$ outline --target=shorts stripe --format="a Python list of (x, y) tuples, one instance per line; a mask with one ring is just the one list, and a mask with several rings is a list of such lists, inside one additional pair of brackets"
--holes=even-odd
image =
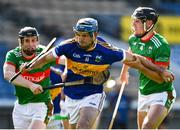
[(103, 92), (100, 100), (99, 107), (98, 105), (98, 110), (101, 111), (103, 106), (104, 101), (106, 96), (104, 92)]

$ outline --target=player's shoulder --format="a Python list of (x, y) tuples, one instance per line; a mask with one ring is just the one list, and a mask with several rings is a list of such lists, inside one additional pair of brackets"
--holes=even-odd
[(158, 33), (157, 33), (150, 39), (156, 47), (157, 48), (167, 46), (169, 46), (169, 44), (165, 37), (164, 37)]
[(60, 42), (61, 47), (63, 45), (68, 45), (72, 44), (76, 42), (75, 38), (69, 38), (71, 39), (67, 39)]
[(152, 37), (155, 38), (164, 44), (169, 44), (165, 37), (158, 33), (157, 33)]
[(97, 38), (97, 41), (102, 42), (106, 42), (105, 39), (101, 38), (103, 37), (97, 36), (96, 40)]
[(101, 46), (109, 48), (109, 47), (112, 45), (107, 42), (101, 37), (97, 37), (96, 40), (97, 38), (97, 44), (101, 45)]
[(129, 43), (136, 40), (137, 38), (133, 33), (131, 36), (130, 34), (128, 41)]
[(97, 44), (104, 48), (111, 50), (115, 50), (114, 51), (118, 50), (118, 48), (109, 43), (101, 37), (97, 37)]
[(20, 49), (19, 45), (18, 47), (15, 48), (8, 51), (7, 54), (8, 55), (15, 55), (16, 57), (20, 57), (22, 55)]
[(133, 34), (132, 33), (129, 37), (129, 39), (135, 39), (137, 37)]

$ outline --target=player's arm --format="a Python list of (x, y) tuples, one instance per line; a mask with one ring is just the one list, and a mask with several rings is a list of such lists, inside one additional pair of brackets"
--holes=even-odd
[(157, 65), (151, 62), (144, 57), (143, 57), (139, 55), (136, 56), (141, 60), (141, 63), (146, 67), (153, 71), (158, 73), (163, 79), (165, 82), (172, 82), (174, 80), (174, 76), (171, 72), (167, 70), (168, 66), (162, 65)]
[(30, 70), (33, 69), (40, 68), (44, 66), (44, 65), (48, 63), (56, 60), (56, 58), (53, 54), (52, 49), (43, 55), (30, 66)]
[[(151, 70), (147, 67), (142, 64), (141, 61), (142, 59), (140, 55), (138, 58), (138, 55), (135, 55), (129, 52), (126, 52), (126, 59), (122, 62), (125, 64), (133, 68), (137, 69), (147, 76), (148, 77), (153, 80), (159, 83), (165, 82), (164, 81), (158, 73)], [(150, 65), (155, 66), (150, 63), (148, 65), (148, 66), (152, 66)], [(151, 61), (146, 61), (149, 62)], [(157, 69), (160, 67), (156, 68)], [(160, 71), (162, 70), (157, 70)], [(146, 63), (145, 65), (147, 65)]]
[(68, 70), (67, 69), (67, 59), (63, 54), (62, 57), (61, 55), (59, 59), (58, 57), (58, 64), (63, 65), (65, 66), (63, 71), (59, 68), (51, 67), (51, 70), (55, 73), (61, 76), (62, 82), (65, 82), (67, 75)]
[[(125, 60), (124, 63), (129, 66), (133, 68), (137, 69), (147, 76), (148, 77), (153, 80), (159, 83), (161, 83), (165, 81), (168, 81), (169, 77), (171, 82), (173, 79), (173, 78), (170, 72), (168, 72), (163, 68), (154, 64), (153, 63), (149, 61), (145, 58), (139, 55), (135, 55), (130, 53), (126, 56), (128, 59), (128, 56), (133, 57), (135, 57), (135, 60), (129, 61), (131, 60)], [(165, 78), (161, 78), (164, 77), (164, 76), (166, 72), (166, 76)]]
[(62, 74), (61, 73), (62, 82), (65, 82), (67, 77), (68, 70), (67, 63), (67, 59), (63, 54), (60, 59), (60, 62), (63, 62), (65, 66), (65, 67)]
[[(42, 92), (43, 91), (41, 86), (30, 81), (25, 79), (25, 78), (20, 75), (12, 82), (12, 84), (23, 87), (28, 88), (35, 94), (38, 94)], [(3, 70), (4, 78), (9, 81), (16, 73), (15, 70), (15, 66), (10, 64), (4, 63)]]
[[(128, 69), (129, 71), (129, 66), (128, 66), (125, 64), (123, 64), (120, 75), (120, 81), (121, 83), (125, 82), (127, 85), (129, 81), (129, 74)], [(131, 52), (130, 48), (129, 47), (128, 52)]]

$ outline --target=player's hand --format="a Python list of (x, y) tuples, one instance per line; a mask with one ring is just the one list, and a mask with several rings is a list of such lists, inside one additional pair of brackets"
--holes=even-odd
[(173, 73), (168, 70), (165, 70), (160, 74), (162, 78), (163, 78), (165, 82), (171, 82), (175, 79)]
[(43, 91), (43, 89), (41, 85), (37, 84), (32, 84), (30, 87), (30, 89), (33, 93), (34, 94), (36, 95), (42, 93)]
[(65, 82), (67, 77), (67, 72), (64, 71), (61, 75), (62, 82)]
[(24, 63), (20, 66), (20, 70), (22, 73), (28, 71), (32, 70), (32, 68), (28, 66), (28, 63)]
[(124, 82), (126, 83), (124, 84), (128, 84), (129, 82), (129, 72), (127, 72), (120, 75), (120, 80), (119, 80), (121, 84)]
[(20, 70), (22, 73), (28, 71), (26, 68), (27, 68), (27, 63), (23, 63), (20, 67)]
[(136, 60), (131, 61), (127, 61), (123, 63), (127, 65), (130, 67), (133, 68), (140, 70), (143, 66), (143, 65), (138, 57), (139, 56), (134, 55), (135, 59)]
[(28, 72), (29, 71), (33, 69), (36, 68), (35, 65), (36, 62), (32, 63), (28, 68)]

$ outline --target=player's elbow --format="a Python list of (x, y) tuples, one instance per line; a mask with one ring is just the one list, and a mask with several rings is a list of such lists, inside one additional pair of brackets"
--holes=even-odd
[(8, 80), (9, 81), (11, 77), (10, 78), (10, 73), (8, 72), (4, 72), (4, 79)]
[(9, 79), (7, 75), (4, 75), (4, 79), (7, 80)]

